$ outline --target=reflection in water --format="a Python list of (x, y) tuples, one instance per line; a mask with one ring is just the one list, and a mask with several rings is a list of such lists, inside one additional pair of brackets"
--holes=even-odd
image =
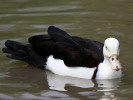
[[(109, 98), (115, 99), (117, 98), (113, 92), (115, 89), (116, 91), (118, 86), (119, 88), (120, 79), (114, 80), (90, 80), (75, 78), (71, 77), (67, 77), (54, 74), (48, 71), (46, 71), (47, 78), (48, 84), (50, 89), (62, 91), (68, 91), (64, 88), (68, 85), (76, 87), (85, 88), (93, 88), (97, 87), (97, 90), (95, 91), (99, 92), (99, 91), (103, 92), (103, 96), (102, 94), (101, 100)], [(87, 92), (79, 92), (80, 95), (86, 95), (87, 93), (88, 97), (91, 93), (91, 95), (97, 93), (92, 91), (91, 92), (89, 91)]]
[(94, 87), (95, 84), (94, 84), (92, 80), (82, 79), (70, 77), (58, 75), (51, 73), (53, 72), (46, 71), (47, 79), (50, 90), (51, 89), (62, 91), (66, 91), (65, 86), (69, 84), (69, 85), (83, 88), (89, 88)]
[(102, 91), (103, 93), (103, 95), (100, 100), (104, 100), (102, 99), (106, 100), (104, 99), (109, 100), (109, 98), (112, 100), (118, 100), (117, 96), (116, 96), (114, 92), (113, 94), (114, 91), (118, 89), (120, 81), (122, 81), (120, 79), (117, 79), (113, 80), (96, 80), (96, 81), (98, 85), (98, 87), (102, 87), (103, 88), (97, 91)]
[[(99, 99), (100, 97), (100, 100), (108, 99), (112, 99), (116, 100), (118, 98), (114, 92), (114, 91), (118, 90), (119, 84), (121, 80), (120, 79), (114, 80), (90, 80), (77, 78), (62, 76), (54, 74), (48, 71), (39, 70), (39, 69), (32, 67), (21, 67), (17, 68), (12, 68), (8, 73), (4, 73), (9, 77), (2, 76), (7, 80), (8, 78), (8, 82), (0, 82), (0, 88), (3, 89), (3, 92), (6, 93), (6, 91), (11, 92), (13, 94), (0, 94), (0, 98), (16, 98), (16, 94), (17, 96), (17, 98), (24, 99), (38, 99), (42, 100), (45, 99), (50, 100), (56, 97), (57, 98), (63, 98), (71, 100), (78, 100), (78, 96), (79, 97), (84, 100), (89, 99), (87, 98), (94, 100), (98, 98)], [(4, 87), (8, 87), (7, 90), (4, 89)], [(28, 92), (32, 90), (34, 92), (30, 93), (32, 92)], [(3, 75), (2, 72), (0, 75)], [(21, 93), (20, 91), (21, 89)]]

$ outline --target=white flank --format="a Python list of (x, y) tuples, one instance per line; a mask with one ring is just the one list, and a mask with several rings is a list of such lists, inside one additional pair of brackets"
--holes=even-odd
[(69, 67), (65, 65), (63, 60), (57, 59), (54, 58), (53, 55), (50, 55), (47, 60), (46, 65), (47, 63), (46, 68), (47, 69), (56, 74), (65, 76), (78, 77), (78, 78), (91, 79), (96, 68), (94, 67), (95, 68), (91, 68), (79, 67), (81, 66), (77, 67), (79, 66), (75, 67)]

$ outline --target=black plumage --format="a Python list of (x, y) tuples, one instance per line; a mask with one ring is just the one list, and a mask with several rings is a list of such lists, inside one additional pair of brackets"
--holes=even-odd
[(30, 44), (23, 44), (15, 41), (9, 40), (8, 40), (5, 42), (6, 48), (2, 48), (3, 52), (10, 54), (8, 57), (14, 59), (20, 60), (28, 63), (34, 66), (41, 68), (45, 68), (46, 62), (48, 57), (51, 55), (58, 59), (62, 59), (66, 65), (70, 67), (74, 67), (79, 66), (92, 68), (93, 67), (97, 67), (99, 63), (103, 61), (103, 44), (99, 42), (88, 39), (81, 38), (79, 37), (71, 36), (62, 30), (56, 27), (52, 26), (51, 25), (48, 29), (48, 34), (46, 35), (39, 35), (33, 36), (28, 39), (29, 43)]

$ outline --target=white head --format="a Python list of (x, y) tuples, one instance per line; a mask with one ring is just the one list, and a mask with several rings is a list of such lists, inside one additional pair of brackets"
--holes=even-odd
[(118, 55), (119, 57), (119, 41), (117, 39), (113, 38), (107, 38), (104, 43), (103, 51), (104, 59), (108, 61), (110, 62), (108, 63), (110, 63), (113, 70), (119, 71), (121, 68), (121, 64), (120, 66)]

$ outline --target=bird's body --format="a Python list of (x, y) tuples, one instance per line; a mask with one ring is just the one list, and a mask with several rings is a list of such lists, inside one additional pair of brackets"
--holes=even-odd
[[(109, 38), (108, 41), (106, 41), (106, 45), (108, 45), (113, 41), (114, 41), (114, 45), (109, 46), (110, 51), (106, 51), (107, 47), (103, 44), (99, 42), (93, 40), (76, 37), (68, 35), (67, 33), (60, 29), (53, 26), (48, 27), (48, 34), (46, 35), (39, 35), (30, 37), (29, 40), (28, 40), (30, 44), (22, 44), (18, 42), (9, 40), (7, 40), (5, 44), (8, 47), (2, 50), (6, 53), (12, 54), (11, 55), (7, 57), (19, 60), (24, 61), (32, 65), (43, 69), (47, 69), (51, 71), (56, 74), (62, 75), (89, 79), (106, 79), (119, 78), (121, 75), (121, 70), (119, 67), (119, 62), (117, 66), (118, 67), (112, 67), (115, 69), (112, 69), (111, 64), (115, 64), (116, 61), (115, 56), (117, 56), (117, 51), (119, 44), (117, 40), (113, 38)], [(110, 62), (110, 57), (114, 57), (115, 60)], [(112, 49), (113, 51), (109, 53)], [(106, 54), (103, 53), (107, 52), (106, 53)], [(111, 55), (116, 55), (114, 56)]]

